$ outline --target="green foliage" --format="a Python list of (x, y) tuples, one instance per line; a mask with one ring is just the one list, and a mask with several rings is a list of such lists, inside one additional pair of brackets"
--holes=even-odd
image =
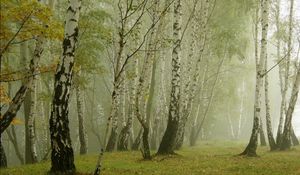
[[(222, 57), (225, 49), (228, 51), (228, 57), (231, 58), (234, 56), (241, 60), (245, 59), (246, 53), (249, 46), (249, 30), (249, 8), (251, 8), (252, 1), (244, 1), (242, 2), (234, 0), (231, 0), (231, 3), (227, 2), (219, 1), (217, 3), (213, 14), (209, 22), (209, 26), (212, 33), (212, 49), (218, 57)], [(247, 6), (243, 3), (250, 4)]]
[(46, 6), (36, 1), (32, 0), (12, 1), (14, 0), (0, 0), (1, 12), (0, 17), (1, 21), (0, 26), (1, 30), (0, 31), (0, 39), (1, 43), (0, 47), (1, 51), (8, 45), (10, 41), (15, 41), (11, 43), (18, 42), (33, 39), (37, 36), (41, 34), (45, 37), (51, 39), (62, 39), (63, 34), (62, 30), (62, 26), (55, 20), (51, 19), (52, 13), (50, 9)]
[(78, 75), (75, 80), (75, 84), (85, 87), (89, 84), (92, 74), (96, 74), (100, 75), (105, 73), (106, 71), (103, 65), (106, 56), (103, 54), (108, 45), (112, 43), (112, 34), (111, 19), (111, 15), (101, 6), (97, 6), (97, 3), (93, 1), (87, 1), (82, 11), (81, 18), (79, 24), (79, 42), (76, 51), (76, 63), (75, 72), (79, 71), (81, 70), (83, 74), (79, 77)]

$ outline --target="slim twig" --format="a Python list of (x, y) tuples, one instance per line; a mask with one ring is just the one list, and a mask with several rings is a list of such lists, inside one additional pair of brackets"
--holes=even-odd
[(272, 66), (269, 70), (264, 73), (260, 75), (260, 77), (264, 77), (266, 75), (271, 71), (277, 66), (286, 58), (288, 54), (287, 54), (279, 60), (276, 64)]
[(32, 10), (29, 14), (29, 15), (26, 16), (20, 26), (18, 30), (14, 35), (7, 43), (4, 48), (0, 51), (0, 58), (1, 60), (2, 56), (6, 50), (7, 50), (9, 46), (15, 39), (21, 31), (25, 24), (28, 20), (32, 14), (33, 12)]

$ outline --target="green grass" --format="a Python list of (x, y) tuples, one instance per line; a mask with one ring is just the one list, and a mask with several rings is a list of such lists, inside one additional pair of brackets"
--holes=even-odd
[[(212, 142), (204, 143), (196, 147), (190, 148), (188, 147), (176, 152), (180, 155), (172, 156), (162, 156), (156, 157), (151, 161), (145, 161), (141, 160), (141, 152), (127, 152), (105, 153), (103, 160), (103, 175), (187, 175), (271, 175), (300, 175), (300, 147), (293, 148), (292, 150), (284, 152), (269, 152), (268, 147), (260, 148), (258, 150), (259, 157), (255, 158), (247, 158), (234, 155), (242, 152), (245, 145), (241, 144)], [(38, 164), (15, 167), (0, 170), (0, 175), (40, 175), (45, 174), (50, 167), (50, 162), (43, 162)], [(76, 156), (76, 165), (77, 171), (86, 174), (90, 173), (94, 170), (95, 164), (97, 161), (97, 155), (89, 155), (85, 156)]]

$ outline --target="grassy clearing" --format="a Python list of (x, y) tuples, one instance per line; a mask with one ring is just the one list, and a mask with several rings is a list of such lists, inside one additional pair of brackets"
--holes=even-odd
[[(185, 148), (178, 152), (179, 156), (170, 156), (156, 157), (151, 161), (142, 161), (140, 152), (128, 152), (106, 153), (104, 157), (103, 167), (104, 165), (103, 175), (177, 175), (238, 175), (300, 175), (300, 147), (293, 148), (292, 150), (285, 152), (269, 152), (267, 147), (263, 148), (259, 148), (258, 153), (261, 156), (257, 158), (246, 158), (237, 156), (233, 156), (243, 151), (244, 144), (222, 143), (223, 144), (210, 142), (211, 143), (204, 143), (196, 147), (190, 148)], [(50, 167), (50, 162), (44, 162), (34, 165), (29, 165), (10, 168), (1, 170), (1, 175), (40, 175), (45, 174)], [(76, 156), (76, 165), (78, 172), (82, 172), (84, 174), (88, 174), (93, 171), (97, 160), (97, 155), (89, 155), (85, 156)]]

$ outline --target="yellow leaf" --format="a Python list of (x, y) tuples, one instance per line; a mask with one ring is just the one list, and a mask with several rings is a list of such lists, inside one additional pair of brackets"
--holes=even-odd
[(9, 104), (11, 101), (11, 100), (7, 94), (7, 89), (2, 83), (0, 86), (0, 103), (1, 105), (5, 104)]
[(21, 120), (15, 117), (12, 121), (11, 124), (16, 125), (21, 125), (25, 123)]

